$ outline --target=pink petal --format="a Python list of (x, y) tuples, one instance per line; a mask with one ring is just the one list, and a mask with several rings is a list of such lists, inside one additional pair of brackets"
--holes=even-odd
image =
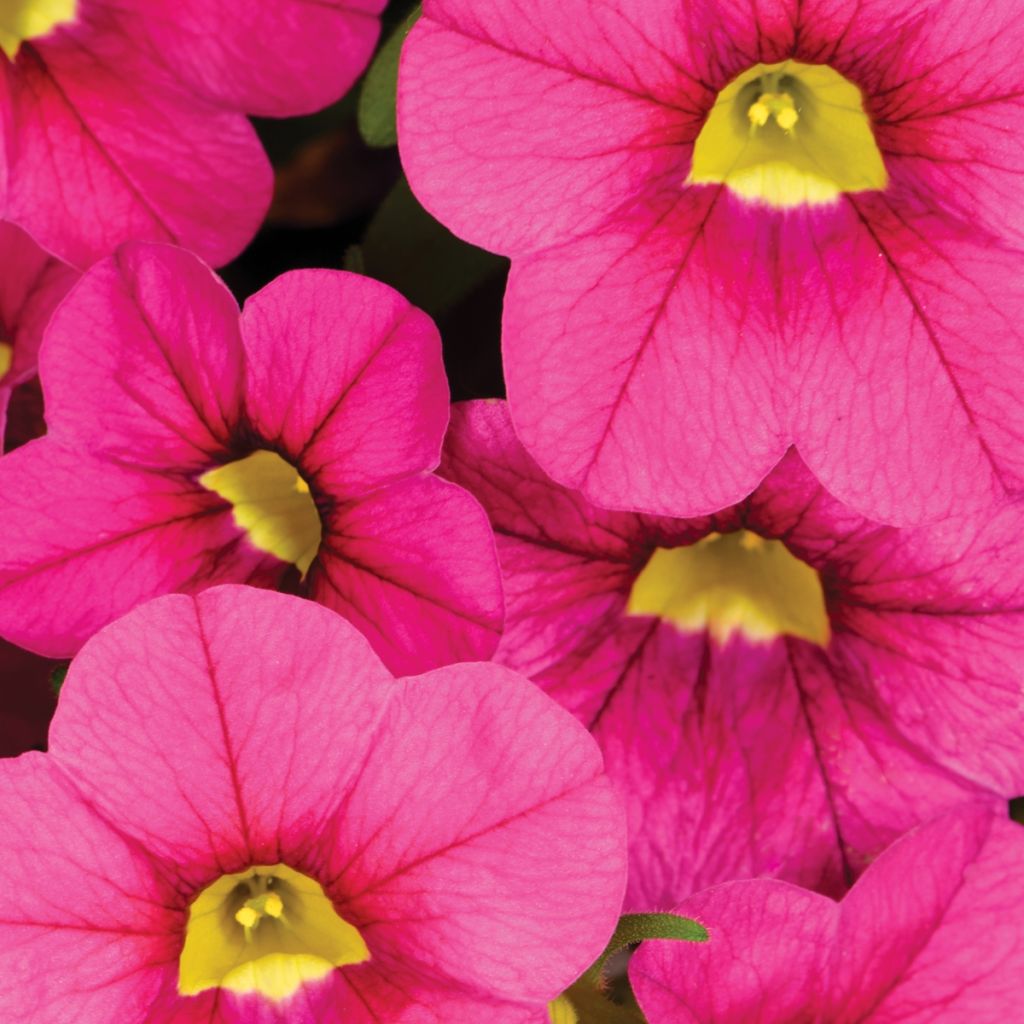
[(689, 146), (699, 127), (700, 101), (714, 101), (697, 80), (680, 83), (672, 51), (688, 45), (671, 0), (650, 0), (642, 14), (621, 3), (594, 5), (583, 0), (509, 8), (460, 0), (438, 0), (428, 5), (403, 52), (399, 89), (399, 135), (403, 164), (420, 201), (459, 234), (483, 246), (507, 254), (532, 250), (597, 226), (649, 178), (662, 177), (678, 186), (686, 178)]
[(182, 470), (208, 468), (212, 457), (223, 452), (240, 415), (244, 359), (238, 328), (238, 307), (222, 282), (193, 255), (168, 246), (128, 245), (85, 275), (51, 323), (40, 358), (51, 437), (134, 466), (164, 470), (171, 464)]
[(979, 808), (968, 807), (916, 830), (883, 854), (841, 904), (841, 922), (832, 962), (831, 1007), (825, 1019), (843, 1024), (869, 1019), (875, 1024), (1011, 1020), (1019, 1003), (1020, 966), (1024, 959), (1024, 834), (1017, 825)]
[(579, 678), (603, 693), (604, 700), (584, 719), (602, 748), (609, 773), (629, 810), (631, 872), (627, 903), (632, 911), (670, 905), (683, 895), (725, 880), (760, 875), (778, 876), (818, 889), (840, 893), (847, 885), (843, 823), (835, 821), (829, 786), (829, 765), (822, 762), (803, 702), (802, 680), (795, 675), (787, 642), (756, 646), (735, 640), (722, 649), (704, 634), (681, 635), (674, 627), (645, 621), (632, 648), (627, 646), (627, 631), (619, 627), (617, 641), (600, 644), (578, 667), (573, 659), (533, 678), (558, 699), (558, 682)]
[[(355, 782), (390, 694), (389, 676), (363, 639), (338, 616), (312, 603), (251, 588), (221, 587), (194, 597), (170, 596), (142, 606), (94, 637), (73, 662), (51, 730), (50, 750), (70, 771), (98, 808), (147, 849), (177, 865), (185, 886), (195, 890), (221, 874), (240, 870), (251, 864), (286, 861), (299, 870), (318, 875), (313, 843)], [(93, 727), (102, 708), (103, 730)]]
[(510, 406), (518, 435), (545, 471), (566, 486), (581, 490), (597, 504), (679, 515), (701, 515), (743, 498), (783, 455), (789, 442), (784, 432), (785, 402), (774, 386), (771, 307), (751, 300), (759, 261), (729, 289), (715, 282), (735, 280), (735, 252), (750, 245), (744, 236), (747, 226), (727, 210), (728, 200), (712, 189), (690, 189), (660, 200), (656, 207), (631, 214), (576, 242), (515, 262), (510, 277), (504, 312), (503, 345)]
[(54, 309), (77, 278), (75, 271), (40, 248), (31, 237), (13, 224), (0, 222), (0, 252), (3, 262), (3, 274), (0, 278), (0, 341), (12, 346), (12, 361), (7, 373), (0, 376), (0, 440), (4, 433), (7, 403), (12, 389), (35, 375), (38, 351), (44, 330)]
[(177, 74), (194, 90), (225, 106), (261, 116), (281, 117), (313, 112), (342, 97), (368, 63), (380, 31), (379, 15), (386, 0), (289, 0), (269, 6), (230, 0), (164, 0), (146, 4), (139, 13), (140, 26)]
[(339, 507), (329, 514), (321, 550), (304, 586), (309, 596), (351, 620), (369, 640), (391, 670), (398, 674), (413, 674), (454, 662), (489, 658), (497, 645), (503, 618), (502, 592), (492, 537), (485, 512), (468, 492), (432, 476), (423, 476), (386, 487), (353, 504)]
[(46, 248), (74, 265), (87, 266), (129, 239), (168, 241), (185, 245), (216, 266), (230, 261), (254, 235), (270, 201), (271, 169), (251, 125), (239, 113), (211, 105), (186, 88), (157, 60), (147, 59), (136, 37), (117, 31), (108, 18), (96, 26), (55, 33), (42, 42), (23, 46), (16, 64), (6, 73), (10, 115), (17, 129), (10, 136), (6, 217), (24, 227)]
[(146, 1006), (175, 965), (183, 919), (181, 908), (171, 908), (177, 894), (143, 853), (94, 812), (52, 757), (29, 753), (16, 760), (0, 762), (0, 803), (4, 826), (0, 833), (0, 855), (4, 863), (3, 911), (0, 923), (0, 1003), (9, 1024), (57, 1024), (116, 1021), (131, 1024), (142, 1020)]
[(645, 942), (630, 961), (629, 979), (650, 1024), (776, 1024), (819, 1021), (818, 1011), (827, 998), (827, 959), (839, 920), (838, 906), (826, 898), (774, 880), (724, 884), (693, 896), (675, 910), (704, 924), (710, 934), (707, 943), (668, 941)]
[(921, 523), (979, 508), (1024, 489), (1023, 425), (1017, 391), (1006, 383), (1024, 377), (1024, 286), (1019, 283), (1018, 259), (968, 223), (953, 226), (899, 190), (896, 182), (884, 195), (847, 196), (847, 209), (829, 225), (791, 218), (781, 247), (804, 256), (794, 260), (793, 277), (798, 283), (790, 301), (801, 309), (791, 329), (783, 328), (783, 345), (797, 352), (792, 369), (791, 415), (787, 430), (814, 473), (831, 492), (869, 517), (897, 524)]
[(51, 657), (70, 657), (95, 631), (147, 599), (176, 590), (194, 591), (228, 580), (273, 585), (285, 570), (282, 562), (250, 546), (234, 523), (227, 505), (180, 474), (138, 472), (67, 450), (45, 437), (0, 458), (0, 515), (4, 523), (3, 555), (0, 564), (0, 633), (10, 640)]
[(389, 287), (366, 277), (328, 270), (300, 270), (279, 277), (247, 302), (241, 323), (247, 359), (246, 403), (248, 419), (259, 434), (285, 451), (311, 481), (338, 501), (353, 497), (379, 486), (435, 466), (448, 415), (448, 391), (441, 357), (440, 338), (432, 321)]
[(433, 977), (515, 1001), (547, 1002), (569, 984), (598, 954), (615, 924), (624, 876), (624, 831), (619, 807), (602, 772), (600, 755), (585, 731), (523, 678), (492, 665), (463, 665), (402, 682), (402, 693), (364, 766), (359, 785), (337, 820), (338, 837), (332, 893), (342, 914), (363, 928), (369, 946), (393, 949)]

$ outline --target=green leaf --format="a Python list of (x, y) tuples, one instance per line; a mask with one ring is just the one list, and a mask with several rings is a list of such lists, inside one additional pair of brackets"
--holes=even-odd
[(426, 212), (413, 195), (406, 181), (402, 178), (382, 203), (369, 226), (361, 246), (363, 272), (395, 288), (414, 304), (436, 319), (453, 307), (487, 279), (505, 271), (508, 261), (458, 239)]
[(358, 121), (360, 133), (369, 147), (386, 148), (397, 144), (396, 109), (397, 79), (401, 49), (407, 35), (422, 13), (421, 6), (417, 5), (391, 35), (377, 53), (365, 77), (359, 98), (358, 109)]

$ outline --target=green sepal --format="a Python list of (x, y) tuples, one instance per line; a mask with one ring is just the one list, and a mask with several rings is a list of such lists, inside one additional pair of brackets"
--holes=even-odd
[(706, 942), (709, 938), (706, 930), (698, 921), (668, 913), (649, 913), (645, 914), (628, 914), (622, 916), (604, 952), (580, 980), (587, 980), (598, 988), (603, 988), (605, 968), (613, 955), (631, 945), (650, 939), (668, 939), (695, 942)]
[(367, 144), (375, 148), (386, 148), (397, 144), (396, 105), (398, 69), (401, 49), (406, 37), (422, 13), (422, 7), (418, 4), (393, 32), (377, 53), (364, 79), (358, 102), (358, 124), (360, 133)]

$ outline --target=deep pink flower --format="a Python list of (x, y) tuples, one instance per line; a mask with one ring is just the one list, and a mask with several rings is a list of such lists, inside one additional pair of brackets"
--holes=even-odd
[(150, 597), (175, 591), (194, 593), (215, 583), (238, 582), (292, 588), (335, 609), (358, 625), (393, 671), (416, 672), (450, 662), (490, 657), (502, 621), (500, 581), (487, 517), (472, 496), (428, 472), (436, 466), (450, 408), (438, 334), (429, 318), (384, 284), (343, 272), (308, 270), (283, 275), (249, 300), (242, 315), (224, 285), (194, 257), (172, 246), (128, 245), (86, 273), (52, 319), (39, 357), (49, 433), (0, 459), (0, 519), (5, 525), (0, 557), (0, 635), (45, 655), (68, 657), (98, 628)]
[(74, 270), (46, 253), (26, 234), (14, 225), (0, 222), (0, 447), (4, 436), (7, 408), (13, 389), (35, 375), (38, 351), (44, 329), (54, 309), (78, 277)]
[(1024, 957), (1024, 837), (1020, 826), (970, 807), (931, 822), (899, 840), (872, 865), (841, 903), (778, 881), (730, 882), (684, 900), (677, 912), (699, 919), (710, 932), (707, 943), (645, 942), (630, 963), (630, 979), (650, 1024), (964, 1024), (1002, 1024), (1019, 1018), (1020, 972)]
[(515, 438), (503, 403), (457, 405), (441, 472), (473, 492), (488, 510), (496, 533), (506, 592), (506, 628), (495, 658), (525, 673), (590, 727), (604, 751), (608, 770), (629, 804), (631, 836), (630, 907), (665, 907), (696, 890), (729, 879), (768, 873), (836, 894), (889, 842), (919, 822), (968, 799), (996, 805), (1024, 790), (1024, 586), (1024, 521), (1019, 507), (1008, 505), (986, 522), (951, 519), (941, 526), (899, 529), (870, 523), (829, 496), (792, 453), (747, 500), (708, 518), (681, 520), (601, 510), (546, 478)]
[(10, 0), (0, 18), (0, 216), (24, 226), (45, 247), (73, 264), (87, 265), (129, 239), (180, 242), (217, 266), (230, 260), (254, 234), (269, 204), (272, 182), (270, 165), (246, 115), (285, 116), (313, 111), (340, 97), (365, 67), (377, 39), (384, 0), (280, 0), (272, 4), (233, 0)]
[(394, 680), (355, 629), (324, 608), (295, 598), (232, 585), (197, 596), (169, 596), (139, 608), (92, 639), (72, 664), (51, 730), (50, 752), (0, 763), (4, 910), (0, 918), (0, 1019), (13, 1024), (471, 1024), (484, 1018), (505, 1024), (535, 1024), (543, 1008), (600, 953), (618, 914), (625, 872), (623, 813), (603, 775), (598, 750), (582, 728), (525, 680), (491, 663), (455, 666), (419, 678)]
[[(428, 0), (403, 54), (399, 110), (400, 145), (410, 183), (425, 206), (461, 236), (513, 258), (504, 314), (504, 357), (513, 420), (526, 446), (548, 473), (603, 505), (677, 515), (705, 514), (743, 498), (792, 445), (829, 490), (868, 516), (899, 524), (927, 521), (1024, 489), (1024, 217), (1024, 63), (1024, 21), (1010, 0), (981, 5), (967, 0), (609, 0), (596, 5), (589, 0)], [(711, 171), (693, 155), (707, 126), (728, 136)], [(767, 131), (773, 158), (730, 178), (759, 148)], [(825, 184), (801, 166), (819, 156), (832, 162)], [(853, 100), (832, 104), (823, 78), (841, 81)], [(862, 181), (843, 181), (844, 168), (867, 164)], [(860, 124), (860, 136), (847, 134), (845, 119)]]

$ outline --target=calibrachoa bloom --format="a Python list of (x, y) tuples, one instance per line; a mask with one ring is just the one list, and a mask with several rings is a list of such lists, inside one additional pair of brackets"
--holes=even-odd
[(495, 659), (522, 671), (587, 724), (604, 750), (608, 771), (629, 802), (631, 838), (630, 906), (637, 909), (664, 907), (702, 887), (735, 878), (768, 873), (833, 893), (841, 891), (884, 846), (917, 823), (967, 799), (1005, 809), (1004, 799), (1024, 791), (1024, 581), (1024, 518), (1018, 506), (1006, 506), (987, 521), (948, 520), (942, 526), (897, 529), (870, 523), (826, 493), (793, 453), (744, 501), (712, 517), (683, 520), (601, 510), (546, 478), (515, 438), (503, 403), (457, 405), (441, 472), (474, 492), (492, 516), (506, 590), (506, 628)]
[(353, 627), (323, 607), (291, 597), (233, 585), (197, 596), (167, 596), (136, 610), (92, 639), (72, 664), (51, 731), (49, 752), (0, 763), (4, 910), (0, 918), (0, 1018), (11, 1024), (466, 1024), (485, 1018), (507, 1024), (536, 1024), (550, 1001), (596, 957), (613, 929), (625, 880), (624, 825), (594, 743), (570, 717), (514, 672), (489, 664), (453, 666), (415, 679), (393, 679)]
[(1024, 837), (1019, 826), (975, 809), (965, 809), (928, 824), (898, 841), (873, 864), (840, 904), (782, 882), (762, 880), (726, 884), (688, 898), (677, 911), (700, 920), (710, 932), (707, 943), (645, 942), (630, 963), (630, 979), (650, 1024), (964, 1024), (1001, 1024), (1019, 1019), (1020, 970), (1024, 959)]
[(403, 52), (398, 133), (410, 182), (425, 206), (465, 238), (512, 257), (502, 337), (509, 398), (517, 432), (546, 472), (600, 504), (677, 515), (707, 514), (747, 495), (793, 444), (827, 489), (871, 517), (901, 524), (926, 521), (1024, 489), (1024, 216), (1024, 21), (1015, 2), (960, 0), (605, 0), (493, 0), (428, 0)]
[(275, 3), (223, 0), (5, 0), (0, 9), (0, 216), (23, 226), (47, 248), (75, 264), (85, 266), (127, 240), (141, 238), (181, 243), (215, 264), (227, 263), (254, 235), (269, 204), (272, 180), (269, 162), (245, 113), (276, 117), (311, 112), (342, 96), (366, 65), (379, 33), (379, 14), (385, 0), (279, 0)]
[(7, 408), (13, 389), (36, 374), (37, 355), (44, 329), (54, 309), (78, 277), (74, 270), (46, 253), (22, 230), (11, 224), (0, 223), (0, 448), (5, 428)]
[(393, 671), (411, 672), (491, 655), (498, 638), (502, 600), (493, 542), (486, 516), (471, 495), (428, 472), (436, 466), (450, 407), (437, 330), (429, 318), (384, 284), (343, 272), (307, 270), (283, 275), (248, 301), (242, 314), (225, 286), (194, 257), (169, 245), (130, 245), (88, 271), (52, 319), (39, 357), (49, 433), (0, 459), (0, 520), (5, 526), (0, 558), (0, 635), (49, 657), (69, 656), (96, 630), (142, 601), (172, 591), (195, 592), (216, 583), (243, 582), (294, 589), (341, 612), (362, 630)]

